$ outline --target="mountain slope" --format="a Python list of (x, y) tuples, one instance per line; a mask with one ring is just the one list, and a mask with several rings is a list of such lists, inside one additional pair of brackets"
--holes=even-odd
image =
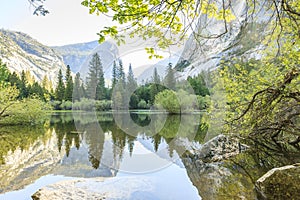
[(66, 65), (70, 65), (71, 70), (75, 73), (80, 71), (81, 77), (85, 78), (89, 70), (89, 63), (94, 53), (98, 53), (101, 59), (105, 76), (105, 78), (109, 79), (111, 78), (112, 64), (114, 59), (118, 58), (119, 51), (117, 46), (110, 42), (105, 42), (99, 45), (98, 41), (93, 41), (86, 43), (82, 43), (60, 46), (53, 47), (57, 53), (63, 56), (63, 59)]
[[(189, 76), (193, 76), (198, 74), (203, 70), (213, 70), (218, 67), (222, 59), (229, 60), (233, 58), (240, 58), (242, 57), (246, 59), (253, 58), (260, 58), (260, 50), (264, 48), (261, 44), (262, 39), (265, 38), (267, 25), (271, 18), (270, 16), (265, 15), (264, 10), (257, 8), (258, 12), (253, 19), (247, 19), (246, 12), (246, 5), (244, 1), (236, 1), (231, 2), (232, 10), (236, 11), (234, 14), (236, 18), (225, 26), (223, 21), (211, 18), (204, 14), (199, 17), (197, 28), (198, 32), (194, 35), (192, 34), (187, 42), (186, 42), (184, 50), (179, 61), (176, 66), (182, 79), (185, 79)], [(203, 35), (218, 36), (209, 38), (202, 37), (198, 37), (197, 34)], [(221, 4), (221, 0), (217, 2)], [(244, 23), (246, 19), (247, 23)]]
[(56, 46), (52, 47), (55, 51), (59, 53), (63, 58), (63, 60), (65, 64), (70, 66), (72, 71), (74, 72), (78, 72), (79, 71), (81, 66), (84, 62), (93, 52), (93, 50), (100, 44), (96, 41), (91, 41), (93, 42), (83, 43), (73, 44), (61, 46)]
[(62, 57), (58, 54), (51, 48), (44, 45), (40, 43), (26, 34), (20, 32), (16, 32), (4, 30), (0, 30), (0, 58), (7, 66), (10, 71), (15, 71), (20, 74), (22, 70), (30, 72), (34, 77), (37, 81), (41, 82), (46, 75), (52, 82), (55, 85), (59, 69), (61, 69), (64, 75), (66, 71), (66, 66), (63, 61)]

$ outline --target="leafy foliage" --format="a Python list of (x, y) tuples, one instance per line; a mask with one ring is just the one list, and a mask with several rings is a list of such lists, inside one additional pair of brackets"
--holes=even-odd
[[(226, 119), (229, 123), (226, 127), (228, 131), (255, 138), (262, 137), (271, 139), (277, 143), (286, 143), (298, 146), (300, 140), (299, 129), (300, 125), (299, 121), (300, 111), (299, 103), (300, 95), (299, 87), (300, 83), (299, 70), (299, 55), (300, 42), (298, 34), (298, 29), (294, 27), (295, 20), (287, 16), (281, 16), (280, 21), (281, 25), (272, 30), (273, 34), (267, 37), (265, 42), (267, 43), (263, 57), (260, 61), (256, 60), (248, 60), (234, 59), (230, 61), (226, 61), (222, 63), (222, 68), (219, 72), (220, 82), (216, 85), (215, 89), (224, 86), (226, 93), (226, 100), (227, 106)], [(295, 7), (298, 13), (300, 8)], [(298, 15), (296, 19), (300, 20)]]
[[(98, 33), (99, 37), (99, 42), (103, 42), (108, 35), (119, 43), (125, 42), (125, 34), (127, 34), (131, 37), (138, 36), (146, 40), (150, 38), (156, 38), (157, 47), (163, 49), (167, 47), (171, 44), (176, 44), (186, 37), (186, 33), (191, 30), (196, 26), (197, 20), (201, 13), (205, 14), (211, 18), (224, 21), (229, 22), (235, 18), (229, 6), (224, 4), (223, 6), (214, 1), (213, 2), (204, 0), (198, 1), (180, 1), (182, 0), (168, 1), (152, 0), (147, 2), (139, 0), (135, 1), (130, 0), (116, 1), (105, 1), (83, 0), (82, 5), (89, 8), (89, 13), (98, 15), (103, 14), (107, 16), (111, 16), (112, 20), (117, 22), (120, 26), (115, 26), (105, 27)], [(151, 47), (145, 50), (150, 54), (150, 57), (160, 57), (155, 52), (155, 48)]]

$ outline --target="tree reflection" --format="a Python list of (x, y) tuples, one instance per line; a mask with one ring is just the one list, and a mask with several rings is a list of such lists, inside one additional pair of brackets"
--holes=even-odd
[[(50, 126), (55, 129), (59, 152), (63, 145), (68, 157), (73, 144), (78, 150), (84, 141), (88, 148), (88, 158), (94, 169), (100, 168), (105, 140), (106, 140), (105, 135), (110, 135), (108, 141), (111, 141), (113, 145), (112, 148), (113, 156), (115, 161), (123, 159), (124, 149), (126, 146), (130, 155), (132, 155), (134, 148), (134, 144), (138, 137), (150, 139), (152, 143), (154, 151), (157, 152), (161, 143), (164, 142), (168, 144), (168, 149), (170, 157), (172, 157), (174, 152), (184, 152), (186, 147), (173, 144), (179, 138), (186, 138), (190, 141), (203, 142), (208, 126), (204, 123), (201, 124), (199, 120), (193, 115), (167, 115), (165, 123), (158, 114), (145, 114), (131, 113), (130, 115), (131, 119), (127, 118), (121, 114), (118, 116), (119, 125), (115, 122), (111, 113), (106, 113), (94, 115), (91, 113), (65, 113), (52, 115)], [(137, 125), (142, 127), (153, 123), (152, 128), (145, 132), (138, 132), (134, 134), (126, 133), (123, 129), (128, 125), (130, 120), (134, 121)], [(158, 126), (163, 128), (156, 133), (152, 131), (158, 130)], [(121, 123), (121, 129), (119, 126)]]
[(44, 126), (3, 126), (5, 127), (0, 127), (0, 164), (5, 164), (5, 160), (4, 158), (7, 154), (10, 151), (14, 152), (18, 147), (22, 150), (27, 150), (33, 143), (39, 139), (41, 139), (44, 141), (50, 136), (46, 134), (46, 130)]

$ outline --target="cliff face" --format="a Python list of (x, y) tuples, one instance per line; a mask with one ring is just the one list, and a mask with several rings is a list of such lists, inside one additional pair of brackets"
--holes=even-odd
[(63, 61), (62, 57), (51, 48), (44, 45), (27, 35), (23, 33), (4, 30), (0, 30), (0, 58), (4, 64), (5, 62), (10, 71), (15, 71), (19, 74), (22, 70), (26, 71), (30, 71), (32, 76), (39, 82), (46, 76), (55, 84), (59, 70), (60, 68), (64, 74), (66, 71), (66, 66)]
[[(177, 69), (181, 78), (185, 79), (189, 76), (193, 76), (198, 74), (204, 70), (213, 70), (219, 67), (221, 59), (229, 60), (233, 58), (240, 58), (242, 57), (246, 59), (253, 58), (257, 59), (261, 57), (261, 50), (264, 48), (261, 42), (267, 32), (266, 31), (267, 25), (271, 16), (267, 16), (263, 9), (256, 8), (258, 11), (253, 18), (248, 19), (246, 13), (246, 5), (244, 1), (231, 1), (231, 7), (234, 12), (235, 19), (227, 24), (227, 30), (223, 20), (217, 20), (213, 18), (209, 18), (205, 13), (201, 15), (198, 20), (196, 33), (191, 35), (186, 43), (184, 50), (179, 61), (176, 66)], [(200, 36), (210, 36), (206, 38)], [(218, 4), (222, 4), (220, 0)]]

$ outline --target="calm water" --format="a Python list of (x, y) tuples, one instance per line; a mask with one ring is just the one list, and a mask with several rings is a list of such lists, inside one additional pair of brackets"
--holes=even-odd
[(141, 114), (133, 113), (129, 115), (123, 114), (116, 116), (110, 113), (57, 113), (52, 115), (50, 120), (42, 126), (30, 127), (19, 126), (9, 127), (0, 127), (0, 199), (31, 199), (30, 196), (41, 187), (64, 180), (70, 180), (80, 177), (88, 178), (93, 177), (127, 177), (146, 178), (151, 181), (153, 195), (143, 197), (148, 199), (239, 199), (241, 194), (248, 199), (254, 199), (256, 194), (253, 189), (253, 184), (256, 179), (272, 167), (295, 162), (293, 156), (273, 154), (267, 151), (268, 155), (264, 153), (264, 149), (257, 146), (246, 153), (241, 154), (228, 161), (223, 162), (221, 166), (212, 165), (203, 169), (196, 160), (184, 153), (190, 146), (199, 147), (207, 138), (207, 126), (198, 115), (173, 115), (169, 116), (161, 114)]

